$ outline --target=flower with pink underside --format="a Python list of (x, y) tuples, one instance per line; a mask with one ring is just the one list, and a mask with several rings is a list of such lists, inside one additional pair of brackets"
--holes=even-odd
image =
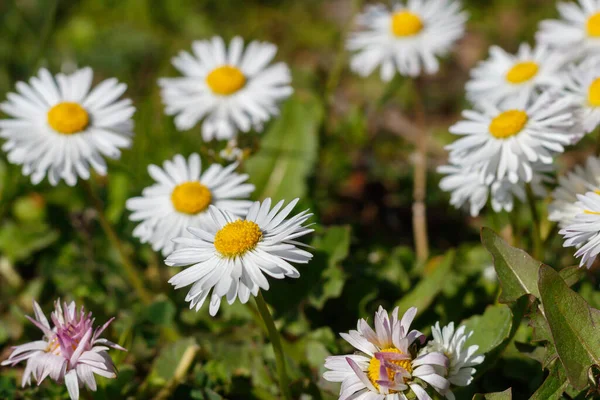
[(9, 358), (0, 364), (13, 366), (22, 361), (27, 360), (26, 366), (22, 380), (22, 387), (31, 384), (31, 375), (39, 385), (48, 376), (55, 381), (65, 383), (71, 399), (75, 400), (79, 399), (79, 388), (85, 384), (90, 390), (95, 391), (97, 387), (94, 374), (110, 378), (116, 378), (116, 369), (107, 351), (111, 348), (127, 351), (123, 347), (100, 337), (102, 333), (115, 318), (112, 318), (102, 326), (94, 329), (93, 325), (94, 321), (91, 312), (86, 314), (83, 305), (78, 313), (74, 302), (64, 304), (64, 310), (61, 306), (59, 299), (55, 303), (55, 310), (51, 314), (52, 327), (36, 301), (33, 305), (36, 318), (26, 317), (44, 333), (43, 339), (14, 347), (12, 353)]

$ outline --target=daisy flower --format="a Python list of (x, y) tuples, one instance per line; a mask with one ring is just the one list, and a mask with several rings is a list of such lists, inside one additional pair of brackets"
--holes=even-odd
[(279, 202), (271, 209), (271, 199), (266, 199), (262, 203), (258, 201), (252, 204), (245, 218), (242, 219), (229, 212), (209, 205), (209, 218), (202, 226), (189, 228), (192, 238), (183, 237), (173, 240), (181, 246), (171, 254), (165, 261), (168, 266), (191, 266), (171, 278), (169, 282), (177, 289), (192, 285), (186, 297), (192, 308), (200, 309), (210, 293), (209, 313), (213, 316), (218, 312), (223, 295), (231, 305), (237, 296), (242, 303), (248, 302), (250, 294), (257, 297), (259, 289), (269, 290), (269, 283), (265, 274), (276, 279), (297, 278), (301, 275), (289, 262), (305, 264), (312, 258), (312, 254), (297, 247), (304, 246), (295, 239), (314, 231), (303, 224), (313, 215), (306, 210), (286, 220), (299, 199), (295, 199), (282, 209), (284, 201)]
[(270, 43), (254, 41), (249, 44), (244, 51), (244, 43), (240, 37), (233, 37), (227, 50), (222, 37), (214, 37), (210, 40), (195, 41), (192, 45), (193, 55), (183, 51), (173, 58), (172, 63), (184, 76), (179, 78), (161, 78), (159, 82), (166, 113), (175, 116), (175, 124), (178, 130), (189, 130), (202, 120), (202, 137), (206, 142), (214, 138), (221, 140), (234, 138), (238, 131), (247, 132), (251, 130), (262, 131), (263, 123), (279, 113), (278, 103), (292, 94), (290, 70), (286, 64), (281, 62), (269, 65), (275, 56), (278, 47)]
[(428, 74), (435, 74), (439, 68), (437, 57), (445, 55), (456, 41), (464, 35), (467, 14), (461, 10), (461, 1), (447, 0), (418, 0), (420, 1), (397, 2), (391, 10), (383, 5), (367, 6), (364, 13), (359, 15), (357, 21), (361, 30), (352, 34), (347, 42), (347, 49), (357, 53), (352, 57), (350, 66), (353, 71), (362, 76), (369, 76), (379, 65), (382, 80), (387, 81), (391, 80), (397, 70), (401, 75), (418, 76), (423, 71)]
[(561, 19), (559, 20), (545, 20), (540, 23), (540, 29), (536, 35), (536, 40), (540, 43), (553, 47), (573, 57), (579, 57), (583, 55), (596, 54), (600, 53), (600, 0), (580, 0), (577, 2), (558, 2), (557, 6)]
[[(461, 326), (455, 330), (453, 321), (441, 329), (439, 322), (432, 326), (432, 332), (433, 340), (429, 341), (426, 347), (419, 354), (424, 355), (432, 351), (442, 353), (448, 358), (449, 363), (445, 377), (453, 386), (467, 386), (473, 381), (473, 374), (477, 371), (473, 367), (481, 364), (484, 360), (484, 356), (476, 354), (479, 348), (476, 344), (465, 348), (465, 344), (468, 339), (473, 333), (472, 331), (466, 332), (466, 326)], [(456, 396), (449, 390), (446, 394), (447, 399), (454, 400)]]
[[(325, 368), (330, 369), (322, 376), (329, 382), (342, 382), (339, 399), (392, 400), (407, 400), (407, 394), (420, 400), (431, 399), (426, 390), (430, 387), (442, 395), (446, 394), (450, 383), (443, 376), (448, 365), (448, 358), (439, 352), (430, 352), (425, 355), (417, 356), (413, 344), (417, 339), (423, 344), (425, 340), (423, 334), (416, 330), (408, 331), (417, 311), (415, 307), (410, 308), (399, 321), (397, 306), (390, 315), (381, 306), (374, 316), (375, 330), (373, 330), (363, 318), (358, 321), (357, 329), (340, 335), (361, 353), (338, 356), (329, 356), (325, 362)], [(444, 372), (439, 372), (438, 367)]]
[(552, 202), (549, 206), (549, 220), (558, 222), (560, 227), (563, 228), (570, 224), (575, 216), (581, 211), (580, 206), (576, 204), (578, 200), (576, 195), (583, 194), (589, 191), (595, 191), (600, 193), (600, 159), (591, 155), (586, 161), (585, 166), (579, 165), (565, 175), (558, 178), (559, 184), (551, 194)]
[(549, 164), (553, 163), (553, 156), (564, 151), (564, 146), (575, 142), (583, 135), (573, 113), (571, 100), (563, 97), (557, 98), (548, 91), (531, 100), (520, 98), (509, 105), (495, 106), (489, 103), (480, 103), (480, 111), (463, 111), (464, 120), (450, 127), (450, 132), (463, 137), (445, 147), (451, 151), (450, 158), (451, 163), (463, 166), (481, 165), (480, 178), (483, 183), (490, 184), (496, 180), (502, 181), (506, 176), (511, 183), (524, 182), (531, 182), (533, 177), (533, 163)]
[(558, 86), (562, 81), (559, 72), (564, 62), (560, 54), (551, 52), (546, 46), (538, 46), (533, 49), (527, 44), (522, 43), (516, 55), (509, 54), (498, 46), (492, 46), (489, 51), (490, 55), (488, 59), (479, 63), (476, 67), (471, 70), (471, 78), (466, 85), (467, 96), (472, 102), (477, 103), (484, 101), (489, 103), (496, 104), (522, 97), (528, 97), (536, 93), (539, 89)]
[(596, 57), (587, 59), (578, 65), (571, 65), (563, 78), (564, 88), (565, 94), (571, 97), (574, 104), (578, 105), (578, 116), (586, 133), (592, 132), (600, 123), (600, 57)]
[(131, 211), (130, 221), (141, 221), (132, 233), (143, 243), (150, 242), (155, 251), (161, 250), (165, 256), (171, 253), (176, 246), (171, 240), (177, 237), (193, 237), (186, 229), (192, 227), (200, 227), (210, 219), (208, 208), (211, 204), (236, 216), (244, 216), (252, 202), (247, 199), (254, 189), (254, 185), (247, 183), (248, 175), (235, 173), (236, 163), (225, 167), (213, 163), (202, 174), (201, 157), (194, 152), (187, 161), (182, 155), (177, 155), (171, 160), (164, 161), (163, 168), (151, 164), (147, 170), (156, 183), (144, 189), (141, 196), (128, 199), (125, 206)]
[(31, 176), (32, 183), (37, 184), (47, 176), (50, 183), (55, 186), (62, 178), (70, 187), (76, 184), (78, 177), (87, 180), (90, 176), (90, 165), (98, 174), (105, 175), (108, 169), (103, 158), (119, 159), (121, 148), (128, 148), (131, 144), (133, 124), (132, 117), (135, 109), (129, 99), (117, 100), (126, 91), (126, 85), (113, 78), (105, 80), (92, 89), (93, 72), (91, 68), (83, 68), (69, 75), (59, 73), (54, 77), (43, 67), (36, 76), (30, 79), (29, 84), (22, 82), (16, 84), (17, 93), (8, 93), (6, 101), (0, 104), (0, 108), (4, 113), (13, 118), (0, 120), (0, 137), (7, 139), (2, 148), (8, 153), (8, 161), (21, 166), (24, 175)]
[(580, 200), (576, 204), (580, 210), (565, 227), (558, 232), (565, 237), (564, 247), (575, 247), (579, 249), (575, 253), (576, 258), (581, 257), (580, 263), (580, 267), (585, 264), (589, 269), (600, 252), (600, 194), (597, 192), (588, 192), (584, 195), (578, 194), (576, 199)]
[(39, 385), (48, 375), (54, 381), (65, 383), (71, 400), (77, 400), (79, 396), (79, 389), (84, 385), (94, 392), (97, 387), (94, 374), (109, 378), (116, 378), (116, 369), (107, 351), (111, 348), (126, 351), (123, 347), (99, 337), (113, 320), (113, 318), (100, 327), (93, 329), (94, 320), (91, 313), (86, 314), (83, 306), (78, 312), (74, 302), (64, 304), (64, 310), (61, 306), (59, 299), (55, 303), (55, 309), (51, 314), (52, 327), (38, 304), (34, 301), (33, 306), (36, 318), (26, 317), (45, 334), (42, 339), (15, 347), (7, 360), (0, 364), (13, 366), (22, 361), (28, 360), (22, 378), (22, 386), (30, 385), (32, 375)]

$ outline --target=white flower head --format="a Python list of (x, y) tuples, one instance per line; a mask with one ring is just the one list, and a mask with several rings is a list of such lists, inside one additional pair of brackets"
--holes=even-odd
[[(420, 354), (424, 355), (430, 352), (438, 352), (443, 354), (448, 358), (449, 363), (445, 377), (453, 386), (467, 386), (472, 382), (473, 376), (476, 371), (474, 367), (482, 363), (485, 357), (477, 352), (479, 348), (476, 344), (465, 348), (466, 341), (473, 333), (472, 331), (466, 332), (466, 328), (464, 325), (455, 330), (453, 321), (441, 329), (438, 321), (434, 326), (432, 326), (432, 332), (433, 340), (429, 341), (426, 347), (422, 349)], [(452, 392), (448, 391), (445, 397), (452, 400), (455, 398)]]
[(236, 163), (225, 167), (213, 163), (203, 173), (199, 154), (193, 153), (187, 161), (182, 155), (177, 155), (171, 160), (164, 161), (163, 168), (153, 165), (148, 166), (148, 172), (157, 183), (144, 189), (141, 197), (135, 197), (127, 200), (126, 207), (131, 211), (130, 220), (141, 221), (132, 233), (143, 243), (150, 242), (155, 251), (161, 250), (165, 256), (171, 253), (176, 247), (172, 240), (177, 237), (194, 237), (187, 231), (188, 227), (200, 227), (211, 218), (208, 211), (209, 206), (213, 205), (237, 216), (244, 216), (252, 202), (246, 198), (254, 191), (254, 185), (247, 183), (248, 175), (235, 173)]
[(600, 252), (600, 194), (597, 192), (588, 192), (584, 195), (578, 194), (576, 199), (580, 200), (575, 204), (579, 209), (579, 211), (564, 228), (558, 232), (564, 237), (564, 247), (575, 247), (579, 249), (575, 253), (576, 258), (581, 257), (580, 263), (580, 267), (584, 265), (589, 269)]
[(359, 15), (357, 22), (361, 30), (352, 34), (347, 42), (347, 49), (358, 53), (351, 58), (351, 70), (362, 76), (369, 76), (379, 65), (381, 68), (381, 78), (385, 81), (390, 81), (396, 72), (406, 76), (418, 76), (423, 71), (428, 74), (435, 74), (439, 68), (438, 57), (447, 54), (454, 43), (463, 36), (468, 15), (461, 8), (461, 2), (456, 0), (410, 0), (397, 2), (391, 10), (383, 5), (368, 6), (363, 14)]
[(553, 92), (547, 91), (533, 99), (521, 98), (509, 104), (498, 106), (487, 103), (479, 103), (480, 111), (463, 111), (464, 120), (450, 127), (450, 132), (463, 137), (445, 147), (450, 151), (450, 162), (462, 166), (482, 165), (480, 175), (481, 181), (487, 184), (506, 178), (512, 183), (532, 181), (534, 173), (534, 164), (552, 164), (554, 155), (564, 152), (564, 146), (569, 145), (580, 139), (583, 134), (574, 113), (571, 100), (564, 97), (558, 98)]
[(576, 214), (582, 211), (578, 203), (577, 195), (584, 194), (589, 191), (600, 191), (600, 159), (591, 155), (586, 161), (585, 166), (579, 165), (565, 175), (558, 178), (559, 184), (551, 194), (553, 200), (548, 209), (549, 213), (548, 220), (558, 222), (560, 227), (564, 228), (572, 222)]
[(564, 53), (573, 58), (594, 54), (600, 54), (600, 0), (580, 0), (577, 2), (558, 2), (557, 6), (561, 19), (557, 20), (545, 20), (540, 23), (540, 29), (536, 35), (536, 39), (539, 43), (550, 46)]
[(87, 181), (90, 176), (90, 165), (98, 174), (105, 175), (107, 168), (104, 158), (118, 159), (121, 153), (120, 149), (131, 146), (133, 123), (132, 119), (135, 109), (129, 99), (118, 100), (125, 91), (127, 86), (113, 78), (105, 80), (92, 89), (93, 70), (87, 67), (68, 75), (60, 73), (54, 77), (44, 68), (40, 69), (38, 75), (31, 78), (28, 84), (20, 81), (16, 85), (17, 93), (7, 93), (7, 100), (0, 105), (1, 111), (14, 118), (0, 120), (0, 137), (7, 139), (2, 148), (8, 153), (8, 160), (12, 163), (22, 166), (23, 175), (31, 176), (32, 183), (37, 184), (47, 176), (50, 183), (55, 186), (62, 178), (70, 187), (76, 184), (78, 177)]
[(563, 77), (565, 95), (570, 97), (577, 106), (578, 117), (581, 121), (583, 128), (586, 133), (592, 132), (600, 123), (600, 57), (591, 57), (576, 65), (570, 65)]
[(357, 329), (340, 335), (361, 353), (327, 357), (325, 367), (330, 370), (324, 373), (323, 378), (332, 382), (342, 382), (339, 399), (407, 400), (407, 393), (412, 392), (420, 400), (431, 399), (426, 389), (432, 388), (443, 396), (449, 388), (449, 382), (443, 375), (448, 365), (448, 358), (438, 351), (417, 356), (414, 344), (418, 340), (422, 345), (426, 339), (421, 332), (409, 329), (418, 309), (411, 307), (399, 320), (397, 306), (390, 315), (380, 306), (374, 318), (375, 330), (363, 319), (358, 320)]
[(28, 360), (22, 378), (22, 386), (30, 385), (32, 375), (39, 385), (48, 375), (53, 381), (64, 382), (68, 390), (71, 400), (77, 400), (79, 396), (79, 388), (85, 384), (91, 391), (96, 391), (97, 387), (95, 379), (95, 374), (108, 378), (116, 378), (116, 369), (107, 351), (111, 348), (126, 351), (124, 348), (100, 336), (113, 320), (113, 318), (100, 327), (93, 329), (94, 320), (91, 313), (86, 314), (83, 307), (78, 311), (74, 302), (67, 304), (62, 308), (59, 299), (55, 303), (55, 309), (51, 315), (52, 327), (37, 302), (33, 304), (36, 319), (26, 316), (30, 321), (44, 333), (43, 339), (14, 347), (10, 357), (0, 364), (13, 366), (22, 361)]
[(166, 113), (175, 116), (175, 124), (178, 130), (188, 130), (202, 120), (202, 137), (206, 141), (213, 139), (231, 139), (237, 136), (238, 131), (247, 132), (253, 129), (261, 132), (264, 123), (279, 112), (278, 103), (292, 94), (290, 70), (286, 64), (281, 62), (269, 65), (275, 56), (278, 47), (271, 43), (254, 41), (248, 44), (245, 50), (242, 38), (234, 36), (227, 49), (222, 37), (214, 37), (209, 40), (196, 41), (192, 43), (193, 54), (182, 51), (171, 62), (185, 76), (177, 78), (160, 78), (159, 83)]
[(262, 202), (253, 203), (244, 219), (212, 206), (208, 207), (210, 217), (201, 227), (189, 228), (192, 238), (182, 237), (174, 240), (181, 246), (164, 261), (171, 266), (191, 266), (171, 278), (169, 282), (177, 289), (192, 285), (186, 298), (192, 308), (199, 310), (211, 292), (209, 312), (213, 317), (219, 309), (222, 297), (226, 296), (228, 303), (232, 304), (237, 297), (243, 304), (248, 301), (250, 294), (257, 297), (259, 289), (269, 290), (269, 283), (265, 274), (276, 279), (300, 277), (298, 270), (292, 266), (290, 262), (304, 264), (310, 261), (312, 254), (299, 248), (303, 244), (295, 240), (313, 231), (304, 224), (312, 215), (306, 210), (286, 220), (299, 200), (294, 200), (282, 209), (284, 203), (283, 199), (271, 209), (271, 199), (267, 199)]
[(479, 63), (471, 72), (471, 78), (466, 85), (467, 96), (473, 103), (484, 102), (495, 104), (513, 101), (517, 98), (526, 97), (539, 93), (540, 89), (561, 86), (562, 81), (559, 72), (565, 62), (562, 55), (556, 52), (551, 52), (547, 46), (538, 46), (533, 49), (527, 44), (522, 43), (516, 55), (509, 54), (498, 46), (492, 46), (489, 51), (490, 55), (488, 59)]

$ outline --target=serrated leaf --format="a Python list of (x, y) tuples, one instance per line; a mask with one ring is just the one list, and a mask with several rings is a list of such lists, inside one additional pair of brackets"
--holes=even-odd
[(280, 116), (265, 134), (261, 141), (261, 149), (246, 162), (246, 169), (250, 176), (250, 180), (256, 187), (255, 195), (259, 198), (271, 197), (275, 201), (305, 196), (306, 190), (306, 180), (314, 168), (318, 153), (318, 132), (323, 116), (323, 104), (315, 97), (302, 97), (295, 95), (284, 105)]
[(558, 400), (562, 398), (562, 395), (566, 389), (569, 383), (564, 369), (561, 362), (555, 363), (548, 376), (542, 384), (530, 398), (530, 400)]
[(539, 288), (543, 310), (550, 329), (555, 347), (570, 382), (575, 388), (581, 390), (587, 386), (589, 368), (600, 363), (600, 331), (598, 327), (600, 323), (600, 310), (594, 309), (576, 292), (572, 291), (556, 271), (547, 266), (541, 266), (539, 273)]
[(484, 227), (481, 231), (481, 239), (483, 244), (493, 257), (495, 269), (502, 289), (499, 301), (503, 303), (513, 302), (525, 295), (531, 294), (539, 298), (539, 293), (537, 283), (538, 273), (541, 263), (535, 260), (524, 251), (511, 246), (490, 229)]
[(502, 392), (489, 393), (485, 394), (478, 394), (474, 395), (473, 400), (512, 400), (512, 389), (510, 388)]
[(503, 343), (505, 339), (509, 337), (511, 331), (513, 315), (509, 307), (503, 304), (500, 304), (487, 307), (483, 315), (476, 315), (463, 322), (467, 329), (473, 331), (473, 335), (467, 340), (466, 346), (475, 345), (479, 346), (478, 353), (488, 353)]

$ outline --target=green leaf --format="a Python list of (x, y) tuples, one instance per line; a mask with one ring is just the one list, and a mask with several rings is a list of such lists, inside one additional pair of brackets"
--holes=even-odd
[(512, 400), (512, 389), (510, 388), (502, 392), (489, 393), (485, 394), (478, 394), (474, 395), (473, 400)]
[(479, 346), (478, 353), (487, 353), (494, 349), (504, 342), (509, 336), (511, 331), (513, 315), (509, 307), (504, 304), (500, 304), (487, 307), (483, 315), (476, 315), (463, 322), (468, 330), (473, 330), (473, 335), (467, 341), (466, 346), (475, 345)]
[(295, 95), (284, 105), (281, 115), (273, 124), (261, 140), (261, 149), (246, 162), (246, 169), (250, 176), (250, 180), (256, 187), (255, 195), (259, 198), (271, 197), (275, 201), (303, 197), (307, 188), (306, 181), (309, 175), (313, 170), (318, 156), (318, 133), (323, 115), (323, 107), (321, 103), (316, 97)]
[(566, 283), (555, 270), (547, 266), (542, 266), (539, 273), (539, 288), (541, 296), (541, 302), (557, 353), (564, 367), (570, 383), (577, 389), (581, 390), (587, 386), (589, 368), (600, 363), (600, 332), (597, 328), (600, 324), (600, 310), (594, 309), (579, 295), (570, 289)]
[(530, 398), (530, 400), (558, 400), (562, 398), (562, 395), (566, 389), (569, 383), (563, 366), (560, 362), (556, 362), (553, 366), (548, 376), (543, 383)]
[(411, 307), (417, 307), (419, 314), (427, 309), (442, 289), (450, 271), (455, 257), (455, 250), (450, 250), (442, 257), (436, 257), (430, 260), (426, 267), (426, 271), (430, 271), (429, 275), (426, 275), (415, 287), (412, 291), (408, 293), (396, 304), (402, 312)]
[(511, 246), (490, 229), (484, 227), (481, 231), (481, 239), (483, 244), (493, 257), (495, 267), (501, 286), (502, 290), (499, 301), (503, 303), (513, 302), (525, 295), (533, 295), (539, 299), (539, 293), (537, 283), (538, 273), (541, 263), (535, 260), (524, 251)]
[(172, 326), (176, 312), (176, 308), (172, 301), (165, 296), (161, 294), (160, 298), (157, 299), (145, 309), (145, 318), (151, 323), (155, 325), (163, 325)]
[(148, 377), (149, 382), (154, 385), (160, 386), (164, 385), (171, 380), (174, 376), (180, 361), (184, 358), (184, 354), (189, 351), (195, 351), (197, 348), (196, 340), (193, 338), (185, 338), (164, 347), (154, 361), (152, 369)]

